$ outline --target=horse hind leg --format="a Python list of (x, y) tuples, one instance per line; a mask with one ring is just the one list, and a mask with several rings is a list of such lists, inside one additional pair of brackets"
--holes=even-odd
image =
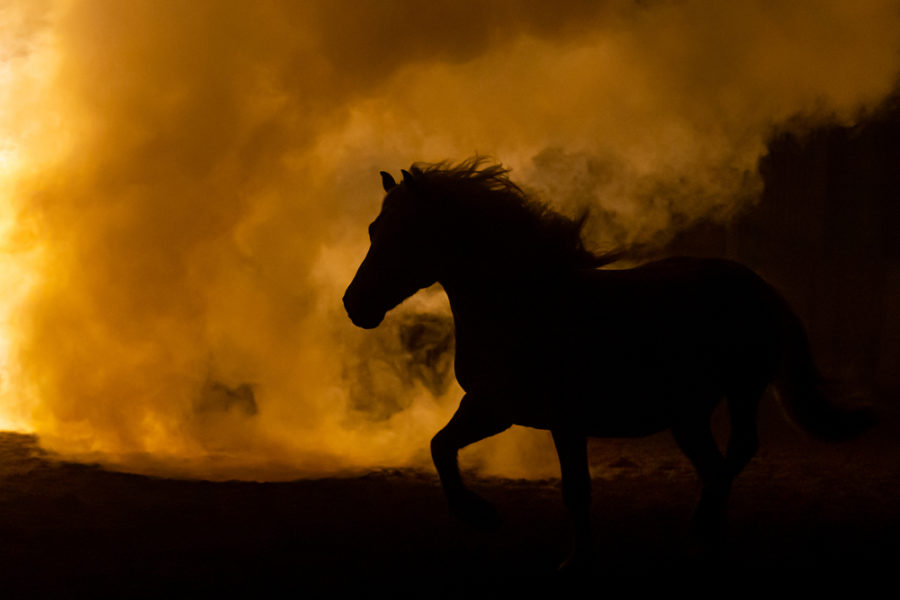
[(690, 460), (697, 471), (702, 483), (701, 497), (695, 510), (692, 525), (692, 532), (701, 542), (715, 544), (720, 541), (724, 525), (725, 509), (733, 477), (730, 474), (726, 460), (718, 449), (710, 427), (708, 414), (678, 423), (672, 430), (677, 444)]
[(725, 520), (725, 510), (733, 481), (755, 455), (758, 449), (757, 414), (762, 391), (757, 387), (750, 389), (730, 392), (726, 399), (729, 411), (730, 433), (727, 449), (724, 458), (719, 450), (710, 427), (708, 414), (672, 428), (677, 443), (694, 465), (702, 481), (702, 494), (693, 518), (693, 532), (703, 542), (717, 544), (721, 541)]
[(729, 411), (730, 427), (730, 435), (725, 457), (727, 473), (733, 479), (743, 470), (757, 452), (758, 448), (757, 414), (764, 387), (762, 391), (758, 388), (750, 391), (733, 392), (728, 395), (726, 399)]

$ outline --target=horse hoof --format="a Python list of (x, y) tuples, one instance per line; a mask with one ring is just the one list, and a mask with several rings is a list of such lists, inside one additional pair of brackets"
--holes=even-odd
[(500, 528), (501, 522), (500, 516), (495, 507), (483, 498), (472, 492), (466, 491), (463, 495), (455, 499), (451, 504), (451, 512), (458, 518), (477, 530), (485, 532), (493, 532)]
[(725, 520), (725, 514), (723, 509), (707, 508), (701, 506), (695, 513), (692, 519), (691, 528), (692, 535), (696, 538), (708, 541), (720, 540), (724, 536)]

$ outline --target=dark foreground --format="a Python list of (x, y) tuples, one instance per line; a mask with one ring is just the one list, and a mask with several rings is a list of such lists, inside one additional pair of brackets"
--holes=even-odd
[(702, 556), (690, 545), (688, 522), (697, 488), (691, 468), (666, 436), (627, 441), (597, 441), (593, 448), (596, 560), (587, 582), (562, 581), (553, 571), (565, 553), (567, 538), (557, 481), (476, 480), (473, 486), (499, 506), (506, 523), (495, 535), (480, 534), (450, 520), (435, 477), (431, 473), (389, 471), (358, 477), (263, 483), (172, 480), (112, 472), (97, 467), (55, 461), (42, 454), (32, 436), (0, 433), (0, 574), (3, 597), (207, 597), (245, 593), (252, 597), (306, 596), (362, 597), (383, 592), (421, 597), (557, 597), (572, 595), (586, 582), (598, 597), (614, 588), (706, 588), (724, 593), (755, 587), (811, 591), (848, 583), (858, 588), (893, 579), (900, 568), (900, 448), (895, 427), (881, 427), (860, 440), (836, 446), (811, 442), (789, 429), (777, 429), (764, 436), (762, 450), (736, 484), (730, 507), (728, 544), (717, 559)]

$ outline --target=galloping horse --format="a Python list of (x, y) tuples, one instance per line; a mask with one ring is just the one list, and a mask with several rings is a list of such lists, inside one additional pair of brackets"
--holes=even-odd
[[(591, 551), (589, 516), (591, 485), (587, 454), (587, 437), (639, 437), (669, 429), (703, 481), (702, 495), (694, 517), (694, 532), (711, 539), (718, 534), (732, 481), (757, 452), (756, 416), (760, 397), (774, 383), (792, 419), (819, 438), (836, 439), (852, 436), (864, 426), (859, 414), (842, 412), (825, 402), (802, 325), (781, 297), (749, 268), (726, 260), (670, 258), (630, 269), (601, 269), (617, 256), (589, 253), (581, 239), (581, 222), (563, 216), (530, 198), (509, 178), (507, 169), (475, 157), (458, 165), (413, 165), (398, 185), (389, 173), (381, 172), (385, 196), (380, 214), (369, 227), (371, 247), (342, 299), (351, 321), (362, 328), (378, 327), (388, 311), (419, 290), (439, 281), (448, 295), (456, 330), (455, 374), (465, 394), (456, 413), (431, 442), (432, 456), (452, 512), (476, 527), (491, 529), (499, 523), (494, 507), (464, 486), (457, 463), (458, 450), (517, 424), (550, 431), (560, 460), (563, 499), (574, 526), (573, 551), (560, 568), (585, 566)], [(712, 411), (725, 398), (730, 416), (730, 438), (724, 457), (718, 450), (709, 425)]]

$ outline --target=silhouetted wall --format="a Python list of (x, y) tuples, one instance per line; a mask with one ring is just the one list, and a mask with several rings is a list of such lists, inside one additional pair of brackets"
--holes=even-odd
[(770, 140), (768, 153), (759, 163), (766, 187), (758, 206), (727, 226), (701, 225), (678, 236), (667, 249), (667, 254), (719, 255), (749, 264), (780, 289), (806, 323), (818, 362), (825, 375), (874, 393), (900, 391), (900, 177), (900, 98), (894, 98), (859, 126), (822, 128), (802, 133), (779, 132)]

